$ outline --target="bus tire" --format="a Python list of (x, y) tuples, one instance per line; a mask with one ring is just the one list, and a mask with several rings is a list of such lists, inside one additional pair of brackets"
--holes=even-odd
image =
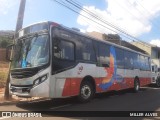
[(135, 79), (134, 82), (134, 92), (137, 93), (138, 92), (140, 88), (140, 84), (138, 79)]
[(160, 77), (158, 77), (156, 81), (156, 86), (159, 87), (160, 87)]
[(94, 96), (94, 94), (95, 94), (93, 85), (91, 84), (92, 83), (86, 80), (84, 81), (82, 81), (80, 88), (79, 97), (78, 95), (78, 100), (83, 103), (86, 102), (90, 101)]

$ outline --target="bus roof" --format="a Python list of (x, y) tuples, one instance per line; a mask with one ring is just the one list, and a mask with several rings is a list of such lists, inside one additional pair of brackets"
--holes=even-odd
[(118, 45), (114, 43), (107, 41), (101, 39), (95, 38), (84, 33), (78, 31), (71, 28), (69, 28), (65, 26), (61, 25), (62, 28), (69, 30), (72, 32), (76, 32), (75, 33), (80, 35), (83, 36), (84, 36), (93, 40), (98, 41), (109, 44), (110, 45), (111, 45), (124, 49), (129, 50), (129, 51), (137, 53), (148, 57), (150, 56), (147, 54), (142, 53), (138, 51), (136, 51), (124, 46)]

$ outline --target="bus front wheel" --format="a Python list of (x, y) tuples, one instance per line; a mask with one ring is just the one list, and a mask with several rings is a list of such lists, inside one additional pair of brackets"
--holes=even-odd
[(83, 81), (80, 87), (80, 92), (79, 93), (78, 100), (81, 102), (87, 102), (91, 100), (94, 96), (94, 88), (92, 84), (90, 83), (92, 82), (87, 81)]

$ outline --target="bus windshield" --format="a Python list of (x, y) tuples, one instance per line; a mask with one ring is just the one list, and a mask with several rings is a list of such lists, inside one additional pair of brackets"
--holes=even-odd
[(36, 67), (44, 65), (48, 63), (49, 61), (49, 42), (48, 35), (38, 35), (28, 38), (18, 39), (16, 44), (14, 48), (14, 51), (12, 65), (12, 69), (15, 68), (25, 68)]

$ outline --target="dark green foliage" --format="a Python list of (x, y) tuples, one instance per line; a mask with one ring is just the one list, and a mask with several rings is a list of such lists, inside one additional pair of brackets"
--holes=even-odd
[(0, 36), (0, 48), (5, 48), (9, 45), (13, 43), (13, 41), (10, 37)]

